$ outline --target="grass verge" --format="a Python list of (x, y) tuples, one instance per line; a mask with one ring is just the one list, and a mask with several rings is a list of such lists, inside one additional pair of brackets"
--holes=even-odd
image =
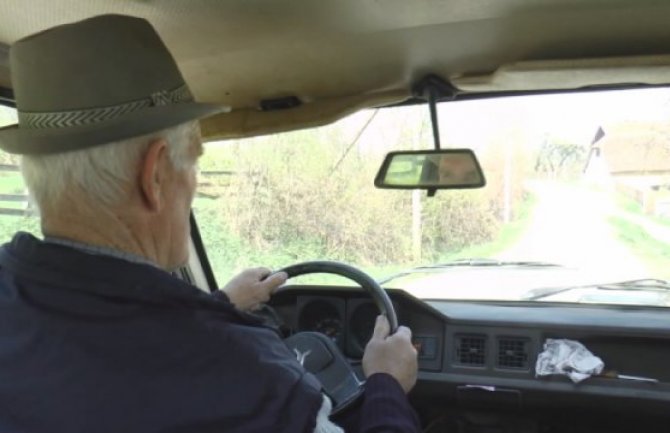
[(522, 204), (519, 210), (518, 217), (510, 223), (503, 225), (498, 235), (493, 241), (478, 245), (467, 247), (455, 253), (446, 255), (442, 261), (447, 262), (451, 260), (455, 260), (469, 258), (490, 258), (512, 246), (525, 232), (528, 227), (532, 217), (533, 211), (537, 202), (537, 196), (530, 194)]
[[(322, 257), (326, 259), (327, 253), (316, 242), (298, 241), (290, 245), (283, 245), (265, 250), (257, 250), (234, 236), (224, 227), (216, 227), (208, 222), (214, 219), (215, 207), (212, 201), (204, 199), (196, 199), (196, 214), (202, 235), (205, 241), (208, 255), (219, 285), (223, 285), (235, 275), (247, 267), (264, 266), (276, 269), (303, 261), (308, 257)], [(503, 226), (495, 240), (484, 244), (468, 247), (458, 252), (445, 255), (439, 262), (470, 257), (490, 257), (504, 250), (517, 241), (525, 231), (531, 219), (533, 210), (537, 201), (535, 195), (529, 195), (520, 208), (517, 218), (512, 222)], [(352, 263), (376, 279), (385, 278), (417, 265), (417, 263), (393, 263), (384, 265)], [(354, 283), (344, 278), (327, 274), (315, 274), (293, 279), (290, 283), (299, 284), (354, 285)]]
[(626, 195), (619, 193), (616, 198), (616, 202), (619, 207), (627, 212), (646, 218), (651, 221), (662, 225), (670, 227), (670, 219), (647, 214), (643, 212), (640, 204)]
[(615, 230), (617, 236), (636, 256), (640, 258), (649, 269), (650, 273), (655, 277), (670, 280), (670, 246), (663, 242), (659, 241), (652, 237), (642, 228), (620, 217), (611, 217), (607, 220)]

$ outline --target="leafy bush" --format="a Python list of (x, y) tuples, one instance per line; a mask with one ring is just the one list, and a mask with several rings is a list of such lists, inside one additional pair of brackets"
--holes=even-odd
[[(218, 200), (201, 199), (196, 205), (198, 219), (208, 246), (208, 253), (218, 274), (227, 276), (245, 267), (262, 265), (274, 268), (305, 260), (325, 259), (349, 262), (367, 269), (386, 267), (405, 267), (436, 260), (470, 245), (488, 242), (495, 238), (500, 228), (501, 190), (501, 176), (493, 177), (492, 187), (479, 191), (442, 191), (429, 200), (422, 196), (417, 206), (421, 207), (421, 258), (414, 255), (412, 233), (412, 192), (375, 189), (372, 181), (385, 153), (394, 148), (387, 143), (381, 148), (374, 143), (352, 141), (353, 133), (345, 134), (342, 128), (328, 127), (280, 135), (228, 142), (210, 146), (203, 169), (231, 169), (236, 174), (220, 178), (208, 178), (208, 191), (215, 191)], [(423, 132), (404, 129), (402, 134), (395, 138), (395, 146), (404, 147)], [(513, 205), (521, 200), (521, 176), (513, 176)]]

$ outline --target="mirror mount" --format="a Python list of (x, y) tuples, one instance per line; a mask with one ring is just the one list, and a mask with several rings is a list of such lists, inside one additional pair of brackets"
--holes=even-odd
[[(435, 151), (441, 149), (439, 129), (439, 125), (437, 113), (437, 101), (450, 101), (456, 99), (458, 91), (455, 87), (437, 75), (429, 74), (415, 84), (412, 90), (413, 95), (418, 98), (426, 100), (429, 106), (432, 130), (433, 134)], [(435, 189), (427, 189), (427, 197), (433, 197), (437, 190)]]

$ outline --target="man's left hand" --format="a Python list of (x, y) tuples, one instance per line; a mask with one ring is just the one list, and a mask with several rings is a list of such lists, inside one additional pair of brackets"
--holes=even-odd
[(263, 303), (267, 302), (276, 289), (287, 281), (287, 273), (281, 272), (272, 274), (270, 269), (262, 267), (246, 269), (228, 282), (221, 290), (226, 293), (230, 300), (239, 310), (246, 311), (251, 311), (258, 308)]

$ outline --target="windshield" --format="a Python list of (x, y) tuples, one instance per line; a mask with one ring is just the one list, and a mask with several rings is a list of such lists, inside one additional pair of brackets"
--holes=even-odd
[[(210, 143), (201, 162), (200, 190), (195, 203), (196, 215), (212, 266), (220, 285), (244, 267), (263, 265), (275, 268), (307, 260), (323, 259), (349, 262), (385, 282), (386, 287), (402, 288), (422, 298), (449, 299), (524, 300), (659, 305), (669, 305), (667, 293), (658, 289), (601, 289), (599, 285), (650, 278), (666, 280), (670, 277), (670, 92), (669, 88), (528, 96), (445, 103), (438, 105), (442, 147), (475, 149), (488, 183), (480, 190), (440, 191), (432, 198), (421, 191), (375, 190), (372, 181), (387, 151), (432, 148), (432, 139), (427, 105), (364, 110), (326, 127), (249, 139)], [(302, 281), (343, 284), (347, 281), (327, 276), (315, 276)], [(572, 287), (576, 290), (556, 291), (551, 295), (536, 297), (537, 289)]]
[(17, 122), (16, 110), (13, 108), (5, 106), (0, 104), (0, 128), (14, 124)]

